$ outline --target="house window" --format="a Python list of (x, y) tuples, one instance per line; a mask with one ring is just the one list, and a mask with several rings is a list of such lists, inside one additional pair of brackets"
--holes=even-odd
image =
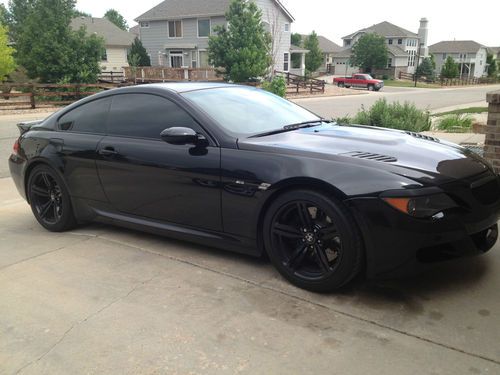
[(398, 39), (398, 45), (402, 45), (403, 41), (402, 39)]
[(182, 38), (182, 21), (180, 20), (176, 21), (170, 21), (168, 22), (169, 34), (169, 38)]
[(149, 28), (149, 22), (140, 22), (140, 27), (143, 28)]
[(391, 39), (389, 39), (388, 42), (389, 45), (392, 45), (393, 44), (393, 40)]
[(107, 55), (107, 51), (104, 47), (104, 49), (102, 49), (101, 56), (101, 61), (107, 61), (108, 59)]
[(387, 66), (388, 68), (392, 67), (392, 58), (388, 58)]
[(204, 38), (209, 37), (210, 33), (211, 26), (211, 22), (210, 19), (199, 19), (198, 22), (198, 37), (200, 37)]
[(351, 45), (351, 41), (350, 40), (346, 40), (344, 41), (345, 45), (346, 46), (350, 46)]
[(286, 23), (284, 25), (284, 30), (285, 32), (289, 32), (290, 28), (290, 24)]
[(284, 61), (283, 70), (286, 72), (290, 71), (289, 70), (289, 53), (284, 53)]
[(191, 51), (191, 67), (193, 68), (197, 68), (197, 51)]

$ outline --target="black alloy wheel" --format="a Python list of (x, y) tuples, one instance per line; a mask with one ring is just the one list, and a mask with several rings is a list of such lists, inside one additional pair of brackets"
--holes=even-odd
[(29, 201), (33, 212), (37, 220), (42, 226), (51, 231), (61, 231), (69, 229), (75, 225), (75, 221), (69, 196), (59, 176), (49, 167), (45, 165), (41, 165), (34, 168), (29, 177), (28, 188)]
[(362, 251), (360, 236), (350, 215), (346, 208), (335, 202), (330, 198), (314, 191), (293, 191), (280, 197), (271, 206), (264, 225), (266, 229), (264, 237), (266, 248), (273, 263), (282, 275), (300, 287), (315, 291), (330, 291), (338, 288), (346, 283), (356, 275), (360, 268)]

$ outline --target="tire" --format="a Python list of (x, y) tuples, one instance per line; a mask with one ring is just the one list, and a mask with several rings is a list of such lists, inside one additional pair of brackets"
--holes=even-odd
[(53, 232), (61, 232), (71, 229), (76, 226), (76, 221), (73, 210), (70, 197), (63, 180), (59, 176), (52, 168), (47, 165), (39, 165), (32, 170), (28, 178), (27, 193), (32, 211), (38, 222), (46, 229)]
[(298, 287), (316, 292), (331, 292), (343, 286), (355, 277), (360, 271), (364, 254), (361, 235), (351, 214), (343, 204), (328, 196), (312, 190), (292, 190), (281, 195), (271, 204), (266, 213), (263, 224), (263, 238), (266, 251), (271, 261), (282, 276)]
[(368, 91), (374, 91), (375, 89), (373, 85), (368, 85)]
[(345, 86), (344, 83), (340, 82), (338, 83), (338, 87), (344, 88), (343, 87)]

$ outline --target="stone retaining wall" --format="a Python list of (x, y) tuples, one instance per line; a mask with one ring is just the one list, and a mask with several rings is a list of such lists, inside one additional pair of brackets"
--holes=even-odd
[(497, 173), (500, 173), (500, 91), (496, 91), (487, 94), (487, 101), (489, 104), (488, 119), (486, 128), (485, 151), (485, 156), (493, 165)]

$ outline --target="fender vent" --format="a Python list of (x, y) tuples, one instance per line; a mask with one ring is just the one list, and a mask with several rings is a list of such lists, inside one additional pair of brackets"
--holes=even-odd
[(348, 156), (361, 159), (377, 161), (382, 162), (397, 162), (397, 158), (390, 156), (373, 153), (367, 152), (355, 151), (351, 151), (353, 152), (349, 152), (341, 154), (342, 155)]
[(437, 142), (439, 143), (440, 141), (439, 139), (434, 137), (428, 136), (418, 133), (407, 131), (405, 133), (413, 137), (426, 140)]

